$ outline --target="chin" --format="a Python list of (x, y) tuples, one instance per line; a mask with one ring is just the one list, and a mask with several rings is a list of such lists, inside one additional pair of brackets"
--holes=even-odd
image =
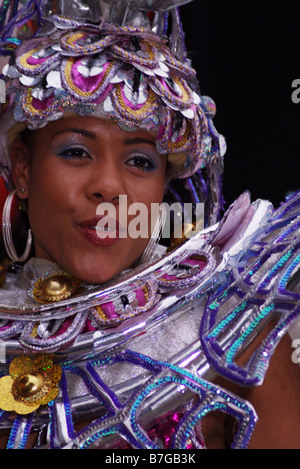
[(123, 257), (120, 256), (120, 249), (118, 255), (110, 253), (110, 254), (102, 255), (97, 257), (94, 253), (80, 256), (80, 260), (72, 258), (68, 262), (66, 258), (63, 266), (60, 264), (62, 268), (80, 280), (87, 283), (96, 285), (108, 282), (125, 270), (131, 267), (139, 256), (139, 252), (130, 253), (128, 254), (123, 252)]
[(81, 276), (80, 280), (86, 283), (97, 285), (103, 284), (108, 282), (114, 278), (117, 274), (118, 273), (113, 274), (101, 275), (97, 274), (92, 276), (87, 274), (83, 279)]
[[(96, 266), (92, 266), (89, 268), (80, 266), (80, 268), (71, 269), (67, 269), (67, 271), (83, 282), (91, 284), (96, 284), (94, 285), (105, 283), (111, 280), (120, 273), (123, 269), (116, 269), (118, 268), (112, 269), (104, 269), (98, 265)], [(81, 264), (84, 265), (84, 263)]]

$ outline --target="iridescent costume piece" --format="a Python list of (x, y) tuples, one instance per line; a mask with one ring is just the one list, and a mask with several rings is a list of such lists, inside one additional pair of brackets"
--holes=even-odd
[[(8, 150), (10, 141), (24, 128), (37, 128), (70, 113), (116, 119), (123, 129), (144, 127), (157, 133), (157, 149), (168, 156), (172, 173), (187, 177), (170, 183), (166, 200), (194, 201), (207, 200), (204, 229), (167, 252), (158, 247), (151, 260), (123, 274), (105, 286), (84, 285), (64, 272), (58, 272), (56, 265), (41, 259), (30, 259), (22, 268), (9, 271), (0, 291), (1, 342), (0, 425), (9, 435), (7, 448), (25, 448), (31, 429), (36, 433), (34, 447), (47, 449), (124, 448), (149, 449), (206, 448), (200, 428), (202, 419), (211, 412), (219, 410), (234, 417), (237, 423), (231, 448), (246, 448), (257, 420), (256, 412), (250, 403), (213, 383), (217, 374), (238, 384), (255, 387), (263, 382), (272, 355), (279, 341), (299, 316), (300, 194), (293, 195), (276, 210), (266, 201), (250, 202), (248, 193), (242, 194), (219, 221), (222, 202), (220, 179), (224, 142), (211, 123), (215, 109), (212, 101), (201, 96), (184, 50), (177, 7), (181, 1), (138, 1), (140, 13), (135, 15), (118, 0), (112, 2), (96, 2), (93, 19), (89, 17), (90, 5), (86, 2), (71, 2), (78, 14), (68, 10), (68, 2), (60, 1), (60, 11), (51, 13), (45, 2), (29, 2), (17, 17), (21, 25), (48, 12), (37, 35), (21, 41), (16, 50), (12, 30), (12, 4), (2, 2), (2, 51), (13, 51), (13, 58), (3, 71), (9, 85), (7, 92), (10, 100), (1, 113), (1, 129), (3, 178), (10, 184)], [(277, 322), (244, 366), (238, 365), (236, 359), (276, 316)], [(52, 283), (60, 285), (62, 297), (51, 298)], [(166, 47), (169, 9), (173, 19), (173, 29)], [(149, 24), (147, 12), (150, 5), (155, 13)]]

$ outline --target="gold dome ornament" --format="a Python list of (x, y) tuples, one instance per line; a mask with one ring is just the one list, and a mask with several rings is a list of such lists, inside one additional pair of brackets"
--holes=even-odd
[(0, 379), (0, 409), (7, 411), (14, 411), (19, 414), (25, 415), (33, 412), (41, 406), (46, 404), (56, 398), (58, 393), (58, 389), (57, 384), (61, 378), (61, 367), (53, 363), (52, 356), (47, 354), (40, 354), (33, 357), (21, 356), (14, 358), (9, 367), (9, 375), (5, 376)]
[(33, 285), (30, 291), (31, 296), (38, 302), (42, 303), (46, 303), (57, 302), (69, 298), (80, 291), (78, 290), (83, 283), (75, 277), (65, 272), (59, 272), (50, 274), (44, 277), (39, 278)]
[(25, 398), (28, 398), (33, 396), (40, 392), (43, 388), (45, 382), (43, 376), (39, 373), (27, 373), (21, 376), (15, 380), (14, 385), (16, 392), (16, 394), (21, 396)]

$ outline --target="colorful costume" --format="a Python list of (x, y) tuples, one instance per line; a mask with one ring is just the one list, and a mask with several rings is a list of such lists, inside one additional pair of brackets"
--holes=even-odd
[[(211, 124), (215, 109), (211, 100), (200, 95), (183, 47), (178, 12), (174, 8), (180, 1), (149, 2), (156, 15), (145, 27), (147, 1), (139, 0), (139, 14), (134, 15), (119, 1), (114, 2), (115, 10), (109, 10), (106, 1), (95, 2), (99, 8), (99, 18), (93, 21), (87, 15), (84, 2), (73, 2), (80, 6), (81, 18), (67, 17), (67, 2), (61, 2), (61, 11), (46, 18), (41, 34), (21, 43), (4, 71), (10, 86), (7, 90), (11, 102), (2, 109), (2, 158), (3, 174), (7, 184), (11, 184), (8, 152), (9, 142), (26, 127), (33, 129), (70, 113), (115, 118), (123, 129), (142, 127), (157, 132), (157, 149), (169, 155), (170, 177), (178, 176), (188, 178), (170, 181), (166, 201), (205, 201), (205, 228), (176, 247), (167, 249), (158, 244), (147, 260), (103, 286), (84, 284), (45, 260), (32, 258), (21, 268), (3, 264), (3, 275), (8, 271), (0, 291), (1, 339), (0, 426), (9, 433), (8, 448), (25, 448), (31, 429), (36, 432), (35, 448), (67, 448), (204, 448), (205, 444), (201, 430), (201, 421), (210, 411), (219, 410), (233, 416), (237, 422), (232, 448), (246, 448), (258, 418), (252, 405), (213, 383), (216, 373), (240, 385), (255, 386), (263, 382), (270, 359), (279, 341), (297, 318), (299, 307), (298, 277), (299, 255), (299, 194), (293, 195), (275, 211), (269, 202), (258, 201), (251, 204), (247, 193), (242, 194), (219, 221), (222, 206), (221, 173), (224, 141)], [(236, 358), (277, 315), (279, 319), (244, 367), (236, 364)], [(15, 46), (11, 28), (16, 22), (3, 17), (10, 12), (8, 4), (2, 2), (2, 46), (5, 52)], [(19, 16), (19, 24), (28, 24), (28, 19), (41, 15), (41, 2), (29, 2)], [(168, 40), (171, 47), (166, 47), (164, 40), (167, 31), (166, 14), (161, 5), (172, 11), (173, 31)]]

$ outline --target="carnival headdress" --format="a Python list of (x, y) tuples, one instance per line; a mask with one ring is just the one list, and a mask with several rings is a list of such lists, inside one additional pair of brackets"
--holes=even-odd
[(11, 56), (4, 69), (2, 78), (6, 83), (6, 102), (2, 107), (0, 118), (1, 150), (1, 160), (3, 176), (9, 184), (10, 162), (8, 154), (10, 142), (22, 128), (37, 129), (70, 113), (116, 119), (122, 128), (128, 130), (141, 127), (156, 132), (157, 151), (168, 155), (170, 166), (170, 177), (190, 177), (214, 158), (222, 159), (220, 137), (213, 126), (214, 104), (209, 98), (200, 95), (195, 73), (186, 54), (182, 29), (177, 6), (191, 0), (137, 0), (133, 2), (122, 0), (31, 0), (2, 2), (0, 13), (1, 27), (0, 46), (3, 54)]

